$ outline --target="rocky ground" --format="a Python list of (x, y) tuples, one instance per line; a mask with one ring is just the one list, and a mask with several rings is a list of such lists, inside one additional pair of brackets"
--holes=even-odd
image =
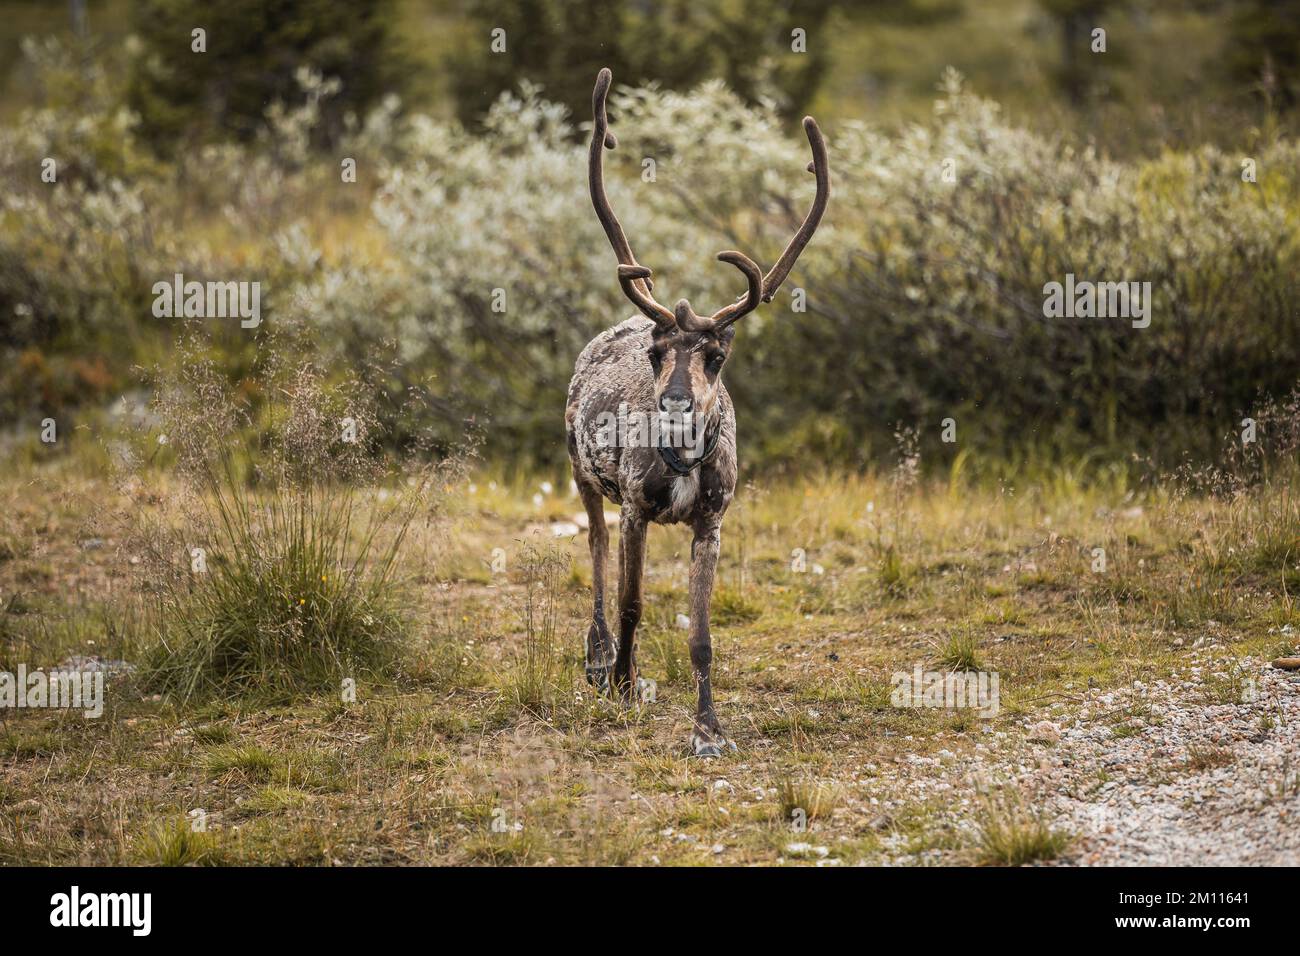
[[(1060, 705), (1051, 719), (1026, 719), (1019, 734), (987, 729), (971, 760), (960, 761), (947, 750), (930, 757), (905, 757), (895, 782), (914, 794), (931, 796), (948, 803), (951, 823), (958, 830), (970, 831), (969, 812), (979, 793), (993, 784), (1015, 782), (1047, 821), (1073, 835), (1069, 851), (1057, 861), (1063, 864), (1114, 866), (1300, 866), (1300, 672), (1251, 657), (1226, 657), (1218, 647), (1191, 652), (1186, 667), (1163, 678), (1108, 690), (1086, 689)], [(949, 854), (933, 848), (916, 853), (897, 852), (890, 862), (905, 864), (943, 861)]]
[[(1028, 776), (1033, 787), (1053, 795), (1050, 802), (1080, 836), (1078, 863), (1112, 865), (1300, 865), (1300, 746), (1300, 672), (1280, 670), (1253, 658), (1223, 662), (1207, 652), (1170, 679), (1136, 684), (1126, 690), (1091, 694)], [(1226, 672), (1240, 678), (1217, 683), (1206, 675)], [(1115, 714), (1131, 714), (1122, 724), (1113, 723)]]

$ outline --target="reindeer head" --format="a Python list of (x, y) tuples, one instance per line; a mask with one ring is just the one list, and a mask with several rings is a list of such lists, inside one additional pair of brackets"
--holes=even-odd
[(638, 263), (606, 196), (603, 179), (603, 148), (614, 149), (618, 141), (608, 129), (606, 100), (613, 76), (608, 68), (599, 71), (593, 96), (594, 125), (589, 155), (589, 185), (595, 211), (618, 258), (618, 279), (626, 295), (655, 325), (649, 357), (656, 378), (655, 401), (660, 413), (692, 413), (699, 421), (707, 418), (715, 407), (720, 388), (720, 375), (730, 351), (734, 335), (733, 324), (763, 302), (770, 302), (819, 225), (829, 197), (829, 173), (825, 143), (815, 120), (805, 116), (803, 124), (814, 158), (807, 168), (816, 175), (817, 191), (811, 210), (773, 268), (764, 276), (752, 260), (738, 251), (723, 251), (717, 258), (738, 268), (748, 281), (745, 295), (707, 317), (696, 314), (686, 299), (679, 299), (671, 311), (653, 297), (652, 271)]

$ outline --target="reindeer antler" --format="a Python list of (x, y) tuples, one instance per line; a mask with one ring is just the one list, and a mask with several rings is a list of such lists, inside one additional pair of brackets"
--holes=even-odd
[(603, 168), (603, 148), (614, 149), (618, 141), (608, 129), (606, 100), (612, 81), (611, 70), (604, 68), (599, 71), (593, 95), (593, 131), (589, 155), (589, 185), (594, 207), (619, 262), (619, 281), (625, 293), (638, 309), (662, 328), (675, 324), (685, 332), (720, 331), (755, 309), (761, 303), (771, 300), (817, 229), (828, 203), (830, 188), (830, 178), (825, 141), (814, 119), (808, 115), (802, 122), (814, 157), (806, 168), (816, 176), (816, 194), (810, 211), (774, 266), (764, 277), (754, 262), (740, 252), (728, 251), (719, 254), (718, 259), (736, 266), (748, 279), (748, 288), (744, 297), (705, 318), (695, 314), (686, 299), (679, 300), (672, 312), (653, 298), (651, 270), (637, 263), (623, 230), (612, 210), (604, 189)]
[(652, 295), (653, 285), (651, 270), (638, 264), (624, 232), (610, 205), (604, 186), (603, 165), (603, 149), (616, 149), (617, 139), (608, 129), (606, 100), (612, 81), (612, 71), (603, 67), (598, 74), (593, 94), (593, 131), (589, 154), (589, 188), (594, 208), (619, 262), (619, 281), (625, 293), (642, 312), (662, 327), (673, 325), (673, 313), (656, 301)]
[(825, 141), (815, 120), (810, 115), (803, 118), (803, 126), (811, 148), (813, 159), (805, 168), (816, 175), (816, 194), (811, 208), (800, 227), (776, 263), (763, 279), (762, 302), (769, 303), (817, 229), (828, 203), (830, 188), (830, 178)]
[(673, 313), (660, 304), (650, 295), (642, 290), (641, 285), (650, 281), (651, 270), (641, 265), (620, 265), (617, 270), (620, 284), (628, 298), (635, 304), (641, 312), (658, 324), (671, 326), (674, 321)]
[(812, 208), (776, 263), (766, 276), (759, 277), (759, 268), (744, 255), (735, 251), (722, 253), (717, 257), (738, 267), (749, 280), (749, 287), (745, 296), (706, 319), (696, 316), (687, 303), (685, 311), (687, 324), (683, 324), (683, 310), (678, 306), (677, 324), (688, 331), (721, 330), (755, 309), (761, 303), (771, 300), (817, 229), (828, 202), (830, 185), (826, 146), (820, 130), (812, 117), (804, 117), (803, 124), (813, 153), (813, 160), (806, 168), (817, 176), (817, 189)]
[[(677, 304), (677, 325), (685, 331), (720, 331), (755, 309), (761, 302), (762, 275), (759, 267), (745, 255), (736, 251), (725, 251), (718, 254), (717, 259), (734, 265), (744, 273), (748, 280), (748, 289), (745, 298), (721, 309), (707, 319), (696, 315), (684, 299)], [(685, 320), (682, 314), (685, 305)]]

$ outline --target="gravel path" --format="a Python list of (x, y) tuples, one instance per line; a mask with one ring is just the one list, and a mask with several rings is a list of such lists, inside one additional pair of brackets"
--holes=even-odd
[[(871, 802), (883, 828), (912, 801), (927, 801), (940, 825), (952, 828), (967, 846), (978, 836), (974, 818), (983, 792), (1011, 783), (1056, 827), (1075, 836), (1059, 864), (1115, 866), (1300, 865), (1300, 671), (1279, 670), (1266, 660), (1227, 657), (1216, 647), (1191, 652), (1181, 670), (1162, 680), (1136, 681), (1122, 689), (1076, 691), (1053, 707), (1052, 719), (1025, 719), (1020, 732), (986, 730), (969, 753), (905, 754), (882, 770), (892, 792), (890, 798)], [(941, 847), (911, 851), (905, 834), (885, 836), (886, 863), (907, 865), (956, 863), (952, 852)], [(878, 777), (862, 780), (869, 792)]]
[[(1209, 651), (1194, 653), (1187, 668), (1164, 681), (1138, 682), (1119, 692), (1087, 694), (1081, 707), (1072, 708), (1055, 742), (1032, 743), (1040, 764), (1021, 779), (1079, 838), (1067, 862), (1094, 865), (1299, 865), (1300, 845), (1300, 672), (1279, 670), (1258, 659), (1224, 660)], [(1056, 725), (1029, 727), (1029, 737), (1054, 738)]]

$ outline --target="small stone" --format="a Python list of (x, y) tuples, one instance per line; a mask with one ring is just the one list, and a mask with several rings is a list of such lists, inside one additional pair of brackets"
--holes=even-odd
[(1030, 727), (1029, 739), (1051, 743), (1059, 742), (1061, 735), (1061, 726), (1047, 720), (1042, 720)]
[(786, 844), (786, 852), (796, 856), (815, 855), (822, 858), (828, 857), (829, 849), (824, 846), (813, 846), (812, 844), (804, 842)]

